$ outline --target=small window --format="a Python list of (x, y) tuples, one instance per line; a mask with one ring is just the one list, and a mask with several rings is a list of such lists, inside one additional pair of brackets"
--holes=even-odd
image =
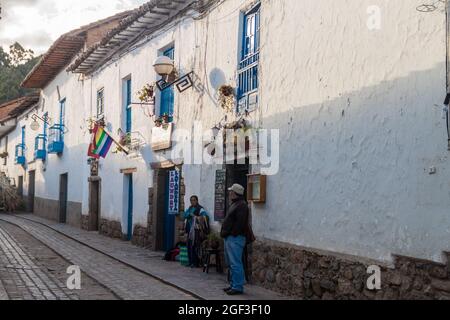
[(97, 92), (97, 119), (99, 119), (103, 118), (104, 114), (104, 87)]
[[(170, 87), (161, 92), (161, 97), (160, 110), (159, 115), (162, 117), (167, 117), (168, 122), (173, 122), (174, 118), (174, 105), (175, 99), (174, 90), (173, 86)], [(173, 46), (168, 48), (162, 52), (162, 55), (174, 60), (175, 55), (175, 46), (174, 48)]]
[(122, 88), (123, 94), (123, 111), (125, 130), (126, 133), (131, 133), (132, 131), (132, 82), (131, 75), (130, 77), (123, 79), (122, 83), (123, 89)]
[(242, 47), (238, 69), (238, 113), (242, 113), (246, 111), (251, 111), (256, 109), (258, 105), (259, 70), (260, 42), (260, 4), (258, 4), (249, 11), (243, 14), (243, 21), (241, 39), (242, 43)]

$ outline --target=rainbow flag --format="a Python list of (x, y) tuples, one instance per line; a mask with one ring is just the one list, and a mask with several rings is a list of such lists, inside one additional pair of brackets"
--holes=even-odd
[(101, 127), (95, 126), (91, 143), (89, 147), (88, 156), (98, 159), (101, 157), (105, 159), (114, 141), (106, 131)]

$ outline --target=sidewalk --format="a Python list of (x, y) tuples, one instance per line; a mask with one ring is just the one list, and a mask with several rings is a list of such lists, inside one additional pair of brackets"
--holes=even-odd
[(213, 270), (209, 274), (203, 273), (201, 269), (192, 269), (184, 267), (175, 262), (169, 262), (162, 260), (163, 253), (154, 252), (141, 248), (135, 246), (128, 242), (110, 238), (100, 235), (96, 232), (89, 232), (66, 225), (44, 219), (31, 214), (20, 214), (14, 216), (38, 223), (54, 230), (93, 249), (113, 258), (133, 268), (190, 293), (202, 299), (209, 300), (273, 300), (288, 299), (279, 294), (254, 285), (250, 285), (246, 286), (246, 294), (242, 296), (238, 296), (230, 297), (224, 293), (222, 289), (227, 286), (226, 276), (217, 274)]

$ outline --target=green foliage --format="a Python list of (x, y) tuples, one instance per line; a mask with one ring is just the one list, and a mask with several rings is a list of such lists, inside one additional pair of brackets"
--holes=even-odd
[(40, 57), (34, 57), (34, 51), (25, 49), (17, 42), (10, 46), (10, 52), (5, 52), (0, 46), (0, 104), (17, 98), (30, 92), (30, 89), (25, 89), (20, 87), (21, 82), (25, 79), (26, 76), (36, 64), (39, 60)]

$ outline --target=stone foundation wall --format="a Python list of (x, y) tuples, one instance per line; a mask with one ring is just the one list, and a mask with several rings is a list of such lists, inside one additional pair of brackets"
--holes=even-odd
[[(55, 221), (60, 221), (59, 212), (59, 201), (35, 197), (34, 204), (34, 214), (43, 218)], [(67, 211), (66, 224), (79, 228), (81, 228), (82, 224), (82, 203), (68, 201), (67, 206)]]
[(151, 248), (152, 247), (151, 234), (151, 229), (148, 228), (150, 227), (143, 227), (135, 224), (134, 228), (132, 240), (132, 244), (141, 247), (147, 248)]
[(122, 232), (122, 227), (120, 222), (114, 221), (109, 221), (105, 219), (101, 219), (100, 224), (100, 234), (112, 238), (123, 239), (121, 240), (125, 239), (125, 235)]
[[(329, 300), (333, 299), (342, 300), (352, 299), (369, 300), (418, 299), (450, 299), (450, 268), (446, 265), (407, 257), (395, 256), (394, 266), (381, 265), (377, 262), (355, 257), (316, 251), (309, 249), (264, 240), (256, 242), (253, 246), (252, 261), (253, 274), (252, 279), (253, 283), (295, 298), (315, 300)], [(372, 265), (378, 265), (381, 269), (381, 291), (371, 291), (367, 289), (367, 281), (370, 276), (367, 272), (367, 268)]]
[(82, 215), (81, 218), (81, 226), (82, 230), (89, 231), (89, 216), (87, 215)]

